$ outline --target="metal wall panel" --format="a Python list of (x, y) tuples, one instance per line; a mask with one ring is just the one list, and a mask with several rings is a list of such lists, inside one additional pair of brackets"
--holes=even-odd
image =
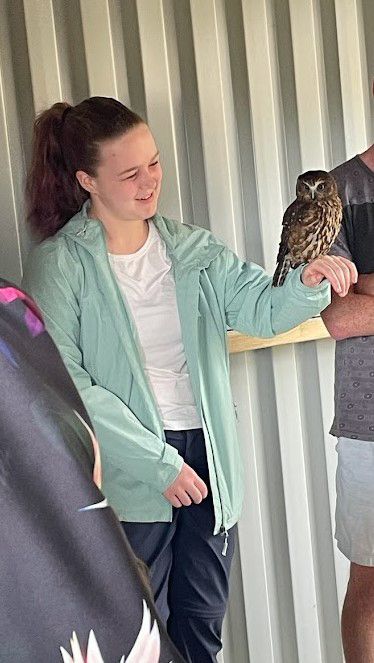
[[(365, 0), (0, 0), (0, 186), (1, 216), (0, 259), (2, 275), (18, 282), (30, 242), (24, 224), (23, 193), (25, 166), (29, 159), (31, 130), (34, 114), (61, 98), (76, 104), (88, 95), (113, 95), (147, 118), (160, 147), (164, 169), (164, 187), (160, 209), (167, 215), (208, 227), (239, 253), (273, 271), (283, 210), (292, 198), (297, 173), (313, 167), (329, 168), (362, 150), (373, 141), (371, 83), (374, 73), (374, 2)], [(334, 440), (327, 435), (332, 416), (333, 342), (328, 340), (234, 355), (232, 359), (232, 381), (248, 491), (239, 530), (239, 547), (232, 578), (232, 596), (225, 626), (224, 663), (341, 663), (339, 616), (349, 567), (333, 543), (334, 479), (335, 461)]]

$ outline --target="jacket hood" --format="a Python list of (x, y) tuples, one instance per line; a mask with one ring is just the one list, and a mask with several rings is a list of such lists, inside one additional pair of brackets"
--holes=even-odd
[[(208, 230), (195, 226), (168, 219), (157, 213), (150, 221), (154, 223), (160, 235), (165, 242), (168, 252), (174, 263), (177, 263), (184, 267), (206, 268), (216, 256), (224, 250), (224, 244), (213, 236)], [(97, 257), (106, 252), (105, 240), (102, 223), (97, 219), (93, 219), (88, 217), (89, 201), (86, 201), (79, 212), (66, 223), (64, 227), (59, 230), (58, 235), (69, 237), (73, 241), (81, 245), (93, 255)]]

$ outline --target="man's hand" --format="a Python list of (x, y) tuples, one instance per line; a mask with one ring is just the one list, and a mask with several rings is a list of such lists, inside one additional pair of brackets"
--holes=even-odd
[(321, 256), (308, 264), (302, 272), (301, 279), (304, 284), (309, 287), (314, 287), (321, 283), (323, 279), (327, 279), (336, 293), (343, 298), (348, 292), (351, 285), (357, 282), (358, 275), (356, 267), (353, 262), (343, 257), (329, 256)]
[(174, 507), (179, 508), (182, 506), (189, 506), (193, 503), (198, 504), (208, 496), (208, 490), (206, 484), (188, 464), (184, 462), (181, 471), (176, 479), (163, 494), (165, 497)]

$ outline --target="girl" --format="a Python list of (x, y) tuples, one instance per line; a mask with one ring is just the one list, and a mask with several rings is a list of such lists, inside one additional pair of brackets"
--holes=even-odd
[(28, 180), (29, 222), (42, 241), (32, 252), (25, 274), (24, 287), (34, 296), (90, 415), (101, 447), (104, 492), (116, 512), (137, 555), (149, 565), (156, 603), (173, 640), (188, 662), (213, 663), (221, 646), (221, 628), (228, 595), (228, 580), (243, 492), (241, 468), (230, 387), (226, 331), (228, 326), (247, 334), (269, 336), (288, 330), (329, 305), (330, 284), (343, 296), (356, 276), (354, 265), (341, 258), (324, 257), (292, 272), (282, 288), (271, 288), (271, 279), (256, 264), (243, 262), (208, 231), (167, 219), (156, 212), (162, 177), (159, 153), (150, 129), (140, 117), (114, 99), (93, 96), (74, 107), (59, 102), (40, 115), (35, 124), (33, 158)]

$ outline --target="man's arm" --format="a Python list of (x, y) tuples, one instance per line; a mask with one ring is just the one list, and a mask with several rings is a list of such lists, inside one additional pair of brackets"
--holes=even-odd
[[(321, 316), (327, 329), (332, 337), (336, 340), (340, 340), (353, 337), (374, 335), (374, 274), (372, 275), (359, 275), (357, 283), (349, 289), (348, 294), (343, 298), (338, 296), (333, 291), (330, 305), (321, 312)], [(347, 239), (345, 219), (343, 218), (342, 226), (339, 234), (330, 252), (330, 255), (340, 256), (353, 261), (353, 257)]]
[(374, 335), (374, 296), (366, 294), (357, 294), (352, 287), (344, 298), (339, 297), (333, 291), (331, 304), (320, 314), (330, 335), (336, 340), (341, 340), (352, 337), (365, 336)]

